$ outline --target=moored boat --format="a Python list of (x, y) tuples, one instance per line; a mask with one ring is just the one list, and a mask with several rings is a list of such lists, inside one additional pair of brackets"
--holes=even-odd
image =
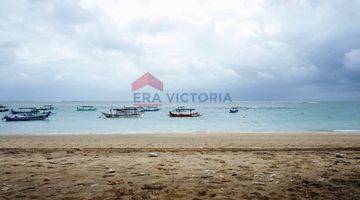
[(2, 118), (2, 120), (11, 121), (29, 121), (40, 120), (44, 120), (52, 113), (50, 112), (46, 112), (48, 113), (40, 114), (32, 114), (18, 115), (18, 114), (10, 116), (6, 116)]
[(145, 106), (147, 107), (143, 107), (143, 111), (146, 112), (153, 112), (158, 111), (161, 109), (159, 107), (155, 106)]
[(249, 110), (250, 108), (251, 107), (244, 106), (240, 106), (237, 108), (244, 110)]
[(124, 106), (124, 108), (137, 108), (139, 113), (141, 114), (145, 112), (144, 107), (142, 106), (135, 106), (131, 107), (127, 106)]
[(95, 111), (98, 109), (96, 107), (92, 106), (78, 106), (76, 110), (79, 111)]
[(53, 110), (56, 108), (52, 105), (44, 105), (37, 108), (37, 109), (41, 111), (46, 111)]
[(0, 112), (6, 112), (10, 110), (7, 108), (7, 107), (0, 104)]
[(111, 108), (108, 113), (102, 112), (103, 115), (107, 118), (124, 118), (139, 117), (141, 114), (142, 113), (139, 107), (124, 107), (122, 108)]
[(179, 107), (171, 111), (169, 111), (169, 116), (172, 117), (198, 117), (202, 115), (194, 110), (196, 110), (197, 109), (191, 108)]
[(239, 109), (236, 107), (232, 107), (229, 109), (229, 113), (238, 113)]
[(15, 115), (16, 114), (35, 114), (39, 113), (39, 110), (37, 108), (33, 107), (21, 107), (23, 108), (18, 108), (20, 109), (16, 110), (11, 109), (11, 113)]

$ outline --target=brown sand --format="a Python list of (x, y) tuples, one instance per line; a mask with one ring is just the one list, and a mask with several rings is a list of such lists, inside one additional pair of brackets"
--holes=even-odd
[[(360, 133), (208, 133), (178, 134), (107, 135), (67, 135), (45, 136), (0, 136), (0, 199), (305, 199), (360, 199)], [(157, 152), (159, 157), (148, 157), (148, 152)]]

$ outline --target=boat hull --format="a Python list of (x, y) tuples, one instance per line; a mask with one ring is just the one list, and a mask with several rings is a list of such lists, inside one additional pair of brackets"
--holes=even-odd
[(96, 108), (78, 108), (75, 110), (80, 111), (95, 111), (98, 109)]
[(138, 117), (141, 115), (139, 114), (125, 114), (127, 115), (118, 114), (102, 113), (106, 118), (133, 118)]
[(169, 116), (172, 117), (186, 118), (187, 117), (199, 117), (200, 115), (200, 114), (196, 112), (196, 113), (183, 114), (181, 113), (176, 113), (169, 111)]
[(0, 112), (8, 112), (10, 110), (7, 108), (3, 108), (5, 109), (0, 109)]
[(144, 109), (144, 112), (155, 112), (161, 110), (159, 109)]
[(50, 111), (55, 109), (53, 108), (37, 108), (37, 110), (42, 111)]
[(48, 116), (49, 118), (50, 112), (46, 114), (37, 115), (33, 115), (27, 116), (28, 115), (16, 116), (18, 115), (12, 116), (5, 116), (3, 119), (3, 120), (8, 121), (28, 121), (45, 120)]
[(25, 111), (17, 111), (12, 109), (10, 110), (11, 114), (15, 114), (13, 115), (18, 114), (35, 114), (39, 113), (39, 110)]
[(87, 110), (81, 109), (77, 109), (77, 111), (84, 111), (82, 112), (91, 111), (96, 111), (96, 109), (90, 109), (92, 110), (86, 109)]

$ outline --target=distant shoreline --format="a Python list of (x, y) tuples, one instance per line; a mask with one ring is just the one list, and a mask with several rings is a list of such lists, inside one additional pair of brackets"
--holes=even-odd
[(160, 134), (158, 135), (169, 134), (173, 135), (182, 134), (356, 134), (354, 135), (360, 134), (360, 130), (347, 130), (340, 130), (308, 131), (301, 130), (297, 131), (156, 131), (150, 132), (152, 131), (136, 132), (137, 131), (131, 132), (87, 132), (78, 131), (70, 132), (33, 132), (26, 133), (0, 132), (0, 137), (3, 136), (49, 136), (56, 135), (60, 136), (62, 135), (66, 136), (73, 135), (155, 135)]

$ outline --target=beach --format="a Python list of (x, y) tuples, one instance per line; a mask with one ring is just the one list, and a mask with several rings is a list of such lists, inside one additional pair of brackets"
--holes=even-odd
[(305, 199), (360, 199), (360, 134), (356, 132), (253, 132), (213, 132), (209, 133), (195, 132), (196, 133), (146, 134), (73, 134), (39, 135), (0, 135), (0, 199)]

